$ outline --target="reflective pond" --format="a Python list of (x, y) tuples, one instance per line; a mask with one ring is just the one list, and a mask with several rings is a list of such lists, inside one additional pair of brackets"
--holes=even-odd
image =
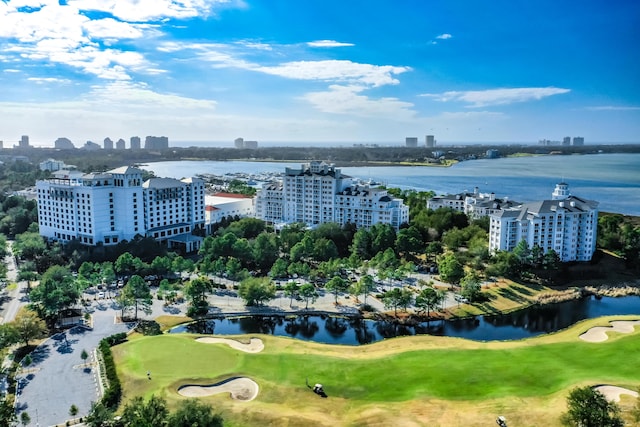
[(542, 306), (535, 306), (508, 314), (480, 316), (472, 318), (443, 321), (437, 320), (409, 325), (402, 325), (395, 322), (357, 319), (324, 315), (301, 315), (297, 316), (267, 315), (203, 320), (175, 327), (170, 333), (191, 332), (189, 333), (228, 335), (263, 333), (329, 344), (359, 345), (399, 336), (426, 334), (441, 336), (459, 337), (478, 341), (511, 340), (531, 337), (564, 329), (582, 320), (608, 315), (640, 314), (640, 296), (629, 296), (618, 298), (604, 297), (600, 299), (593, 297)]

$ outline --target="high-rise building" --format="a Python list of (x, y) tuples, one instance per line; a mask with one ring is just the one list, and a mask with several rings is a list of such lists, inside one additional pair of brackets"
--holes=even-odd
[(563, 138), (562, 144), (563, 146), (567, 146), (571, 145), (571, 137), (567, 136)]
[(236, 138), (234, 141), (234, 147), (238, 149), (240, 149), (245, 148), (244, 143), (244, 139), (242, 138)]
[(155, 178), (142, 182), (142, 170), (131, 167), (121, 167), (110, 171), (36, 181), (38, 200), (38, 220), (40, 234), (47, 239), (62, 242), (77, 241), (86, 245), (114, 245), (124, 240), (131, 240), (137, 235), (148, 236), (167, 243), (170, 248), (179, 248), (189, 252), (198, 249), (200, 240), (191, 234), (195, 230), (204, 229), (205, 217), (204, 181), (196, 178), (178, 180), (170, 178)]
[(59, 149), (75, 149), (75, 147), (71, 141), (68, 138), (64, 137), (60, 137), (59, 139), (58, 137), (54, 143), (54, 148)]
[(29, 148), (30, 146), (29, 140), (29, 136), (27, 135), (23, 135), (20, 140), (19, 143), (19, 148)]
[(418, 138), (416, 137), (406, 137), (405, 139), (405, 143), (406, 147), (417, 147), (418, 143)]
[(501, 210), (490, 215), (489, 248), (491, 252), (502, 251), (513, 251), (522, 239), (526, 242), (529, 249), (538, 246), (544, 254), (551, 250), (555, 251), (562, 262), (577, 261), (590, 261), (596, 248), (598, 213), (598, 202), (571, 196), (567, 183), (560, 183), (556, 185), (551, 199), (524, 204), (515, 208)]
[(114, 147), (113, 141), (108, 137), (107, 136), (104, 140), (104, 142), (103, 146), (104, 150), (112, 150)]
[(145, 139), (145, 149), (159, 150), (168, 149), (169, 145), (168, 144), (168, 137), (164, 136), (157, 137), (155, 136), (147, 136)]
[(573, 146), (583, 146), (584, 144), (584, 137), (574, 137), (573, 140)]
[(141, 148), (141, 141), (140, 137), (136, 136), (132, 136), (130, 139), (130, 146), (131, 150), (140, 150)]
[(258, 141), (244, 141), (244, 148), (249, 149), (257, 149), (258, 147)]
[(121, 138), (116, 141), (116, 145), (115, 146), (117, 150), (123, 150), (127, 147), (125, 147), (125, 143), (124, 139)]
[(434, 135), (426, 135), (425, 139), (426, 147), (432, 148), (436, 146), (436, 142), (435, 137)]
[(256, 217), (275, 224), (302, 222), (312, 227), (329, 222), (335, 222), (342, 225), (352, 223), (359, 227), (369, 227), (378, 223), (386, 223), (397, 229), (409, 219), (408, 208), (401, 199), (394, 198), (388, 194), (387, 190), (367, 184), (359, 184), (349, 176), (345, 175), (332, 164), (315, 161), (303, 165), (299, 168), (286, 168), (283, 181), (267, 184), (258, 192), (256, 199)]

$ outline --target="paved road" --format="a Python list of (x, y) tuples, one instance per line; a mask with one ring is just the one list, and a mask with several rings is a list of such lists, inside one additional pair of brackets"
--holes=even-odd
[(3, 323), (12, 322), (20, 308), (28, 303), (28, 298), (26, 294), (26, 282), (17, 282), (17, 267), (14, 256), (12, 254), (12, 249), (13, 241), (7, 241), (7, 250), (9, 254), (5, 257), (4, 262), (7, 267), (7, 283), (16, 283), (16, 288), (11, 291), (3, 291), (0, 297), (1, 304), (0, 317)]
[[(76, 405), (79, 410), (78, 416), (85, 416), (89, 411), (91, 402), (99, 399), (97, 372), (94, 366), (93, 352), (101, 339), (112, 334), (126, 331), (131, 325), (114, 323), (116, 311), (104, 305), (104, 309), (99, 309), (94, 312), (94, 330), (88, 330), (78, 327), (56, 335), (47, 340), (32, 353), (33, 362), (30, 368), (18, 375), (19, 389), (16, 408), (19, 416), (22, 411), (28, 412), (34, 425), (47, 426), (63, 423), (70, 418), (69, 411), (71, 405)], [(90, 353), (89, 366), (84, 365), (81, 357), (82, 349)]]

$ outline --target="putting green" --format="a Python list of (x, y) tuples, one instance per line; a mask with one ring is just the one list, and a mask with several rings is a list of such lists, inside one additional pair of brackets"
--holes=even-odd
[[(261, 336), (265, 346), (262, 352), (253, 354), (218, 345), (204, 345), (195, 341), (196, 336), (184, 334), (139, 337), (113, 348), (125, 396), (160, 394), (172, 402), (182, 399), (176, 391), (183, 385), (208, 385), (236, 376), (249, 377), (259, 384), (260, 392), (254, 401), (240, 405), (223, 395), (202, 398), (222, 410), (229, 425), (385, 425), (385, 420), (402, 420), (408, 425), (486, 425), (498, 415), (505, 415), (511, 421), (522, 420), (516, 425), (557, 425), (567, 391), (574, 386), (589, 384), (610, 384), (635, 389), (640, 385), (640, 373), (631, 359), (640, 352), (640, 328), (629, 334), (610, 333), (610, 340), (600, 343), (580, 341), (579, 336), (591, 327), (607, 325), (610, 320), (635, 320), (638, 316), (617, 316), (586, 321), (559, 333), (521, 341), (484, 343), (451, 338), (425, 336), (398, 338), (360, 347), (324, 345), (271, 336)], [(306, 377), (311, 383), (321, 382), (330, 398), (319, 399), (305, 387)], [(152, 381), (146, 378), (147, 369), (152, 372)]]

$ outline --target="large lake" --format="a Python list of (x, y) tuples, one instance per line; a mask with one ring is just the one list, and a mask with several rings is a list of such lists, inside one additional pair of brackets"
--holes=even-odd
[[(497, 197), (505, 197), (522, 202), (549, 199), (556, 183), (563, 181), (569, 183), (572, 194), (579, 197), (600, 201), (600, 211), (621, 213), (631, 215), (640, 215), (640, 154), (592, 154), (594, 155), (542, 156), (492, 159), (482, 159), (462, 162), (448, 168), (415, 166), (342, 167), (343, 173), (365, 180), (373, 179), (392, 187), (408, 188), (434, 191), (438, 194), (457, 193), (479, 187), (480, 191), (486, 193), (495, 192)], [(298, 167), (297, 163), (236, 161), (172, 161), (150, 163), (144, 167), (160, 177), (184, 178), (204, 173), (220, 175), (238, 172), (253, 173), (272, 172), (284, 172), (285, 166)]]

